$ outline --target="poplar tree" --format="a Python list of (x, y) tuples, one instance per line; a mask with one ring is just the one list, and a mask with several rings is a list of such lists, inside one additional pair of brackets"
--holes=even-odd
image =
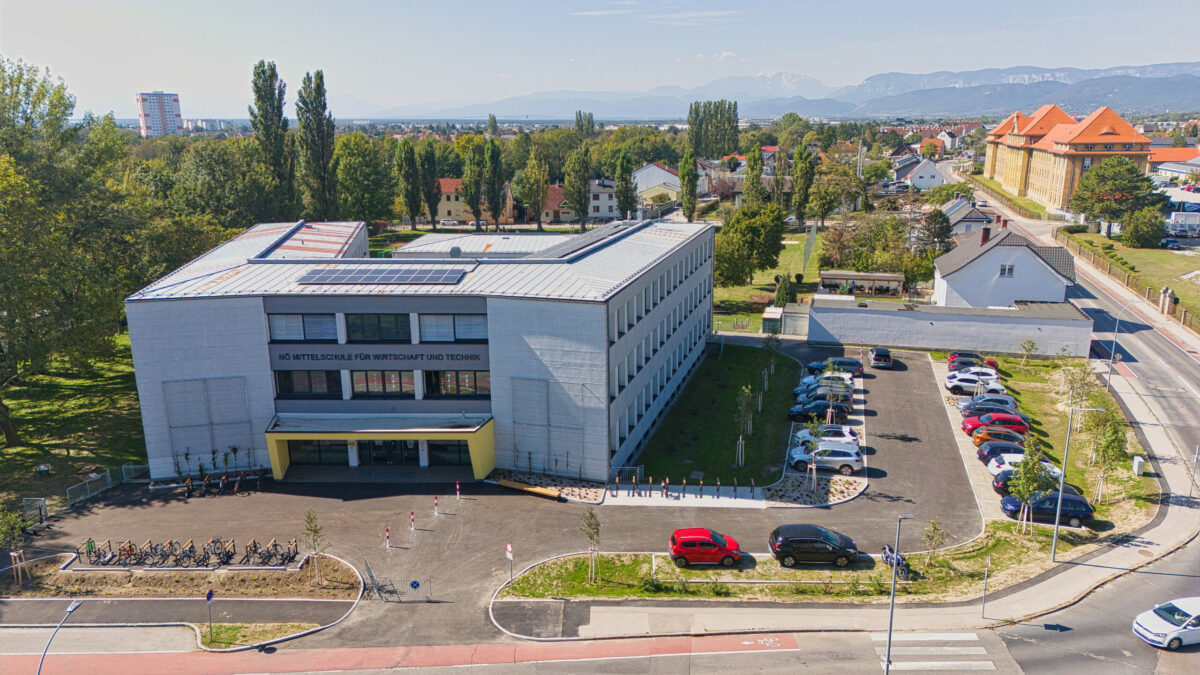
[(685, 151), (679, 166), (679, 177), (681, 188), (681, 206), (685, 219), (690, 223), (693, 219), (697, 205), (696, 193), (698, 178), (697, 165), (692, 151), (689, 146)]
[(747, 156), (746, 169), (743, 180), (743, 204), (747, 206), (759, 206), (764, 199), (764, 192), (762, 184), (763, 158), (761, 148), (756, 143)]
[(538, 154), (536, 146), (531, 148), (525, 168), (519, 173), (520, 179), (517, 183), (522, 201), (526, 204), (527, 208), (536, 214), (537, 231), (543, 232), (542, 215), (546, 203), (550, 181), (548, 165), (541, 158)]
[(564, 171), (564, 202), (578, 215), (581, 234), (586, 230), (586, 221), (590, 204), (590, 154), (586, 145), (581, 145), (568, 157)]
[(500, 219), (504, 211), (504, 168), (502, 160), (502, 154), (499, 143), (493, 139), (489, 139), (484, 149), (485, 159), (484, 195), (488, 210), (493, 220), (493, 224), (498, 230)]
[(792, 202), (793, 212), (800, 226), (803, 227), (811, 190), (815, 175), (815, 162), (807, 147), (802, 144), (796, 148), (792, 165)]
[(432, 229), (437, 232), (438, 218), (438, 210), (441, 200), (441, 189), (439, 179), (437, 152), (433, 141), (430, 140), (422, 144), (417, 154), (418, 164), (418, 175), (420, 186), (420, 191), (424, 199), (429, 215)]
[(404, 138), (399, 141), (396, 148), (394, 161), (396, 182), (395, 189), (397, 195), (400, 199), (406, 213), (410, 217), (412, 228), (416, 229), (417, 219), (422, 211), (422, 198), (420, 177), (414, 147), (408, 139)]
[(291, 217), (291, 204), (293, 196), (293, 168), (286, 141), (288, 126), (288, 121), (284, 115), (286, 85), (278, 76), (275, 62), (260, 61), (253, 67), (252, 86), (254, 97), (254, 105), (248, 107), (250, 123), (264, 163), (266, 164), (275, 180), (272, 210), (274, 219), (283, 220)]
[(625, 152), (621, 152), (617, 160), (616, 171), (615, 198), (623, 219), (632, 218), (637, 206), (637, 195), (632, 176), (632, 163)]
[(483, 212), (486, 164), (483, 145), (478, 143), (467, 146), (463, 160), (463, 172), (460, 191), (461, 197), (473, 216), (476, 231), (482, 231), (480, 222)]
[(336, 169), (333, 165), (335, 127), (333, 118), (327, 107), (323, 71), (317, 70), (313, 73), (305, 73), (297, 103), (297, 123), (299, 135), (299, 146), (300, 172), (305, 214), (308, 219), (325, 220), (335, 217), (336, 207)]

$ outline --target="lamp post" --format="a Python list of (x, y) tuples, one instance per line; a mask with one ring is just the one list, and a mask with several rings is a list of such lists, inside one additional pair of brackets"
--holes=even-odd
[(1134, 300), (1124, 305), (1117, 314), (1113, 335), (1110, 346), (1110, 357), (1108, 361), (1108, 375), (1106, 379), (1106, 391), (1111, 391), (1111, 382), (1116, 343), (1119, 331), (1120, 319), (1125, 310), (1138, 301)]
[(1056, 511), (1052, 542), (1051, 561), (1055, 562), (1059, 525), (1059, 521), (1061, 516), (1062, 498), (1068, 461), (1070, 437), (1073, 425), (1073, 417), (1076, 411), (1083, 412), (1103, 412), (1107, 410), (1100, 408), (1092, 408), (1072, 407), (1069, 411), (1067, 432), (1064, 447), (1057, 498)]
[(63, 617), (55, 628), (47, 642), (43, 652), (39, 661), (37, 672), (40, 675), (45, 657), (52, 641), (59, 630), (70, 616), (83, 602), (79, 600), (74, 600), (69, 605)]
[(888, 632), (885, 662), (885, 673), (890, 673), (892, 640), (894, 612), (894, 606), (897, 572), (897, 566), (899, 555), (899, 547), (901, 524), (903, 520), (913, 519), (915, 517), (910, 514), (901, 514), (897, 516), (897, 522), (894, 551), (892, 565), (892, 571), (891, 588), (889, 606), (889, 617)]

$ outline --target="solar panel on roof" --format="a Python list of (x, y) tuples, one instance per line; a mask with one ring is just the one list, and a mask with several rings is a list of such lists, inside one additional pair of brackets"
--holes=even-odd
[(364, 270), (342, 269), (318, 269), (308, 271), (296, 281), (301, 284), (343, 284), (347, 285), (368, 284), (434, 284), (457, 285), (465, 275), (465, 270), (452, 268), (413, 268), (377, 269)]

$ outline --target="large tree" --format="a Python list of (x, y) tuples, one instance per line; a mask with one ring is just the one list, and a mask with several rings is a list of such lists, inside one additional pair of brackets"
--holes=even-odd
[(615, 175), (615, 197), (618, 209), (625, 219), (632, 218), (637, 207), (637, 195), (632, 176), (633, 168), (629, 156), (622, 152), (617, 159)]
[(430, 219), (432, 230), (437, 230), (439, 210), (442, 193), (439, 179), (437, 154), (435, 143), (430, 139), (421, 144), (417, 153), (420, 185), (420, 190), (425, 202)]
[(579, 218), (580, 233), (585, 231), (591, 201), (590, 178), (591, 171), (590, 162), (590, 154), (587, 145), (581, 145), (569, 155), (565, 168), (563, 194), (565, 203)]
[(924, 217), (920, 233), (921, 248), (939, 253), (947, 251), (952, 247), (953, 228), (947, 215), (941, 209), (935, 208)]
[(697, 206), (697, 189), (698, 177), (697, 164), (690, 147), (685, 150), (679, 166), (679, 177), (681, 188), (681, 206), (684, 217), (689, 223), (693, 220)]
[(856, 198), (862, 194), (863, 188), (862, 182), (848, 166), (835, 162), (823, 162), (818, 166), (810, 194), (810, 198), (813, 209), (823, 225), (826, 217), (836, 209), (840, 209), (844, 216), (852, 210)]
[(410, 218), (412, 227), (416, 230), (417, 220), (422, 211), (422, 199), (420, 175), (414, 148), (408, 138), (402, 138), (396, 146), (394, 162), (395, 188), (406, 215)]
[(1081, 177), (1070, 201), (1070, 206), (1072, 210), (1103, 221), (1109, 224), (1105, 235), (1111, 234), (1111, 223), (1120, 221), (1127, 213), (1149, 207), (1159, 207), (1165, 202), (1165, 196), (1155, 191), (1152, 181), (1133, 162), (1123, 157), (1110, 157), (1095, 165)]
[(505, 201), (504, 188), (505, 178), (500, 145), (495, 139), (489, 139), (484, 149), (485, 159), (484, 195), (488, 211), (492, 218), (494, 226), (499, 229), (500, 220), (504, 212)]
[(242, 229), (259, 222), (270, 221), (275, 203), (272, 198), (273, 177), (269, 168), (257, 160), (258, 150), (252, 138), (221, 140), (205, 140), (195, 143), (185, 152), (179, 169), (175, 176), (168, 200), (174, 212), (183, 215), (204, 215), (212, 217), (223, 228)]
[(486, 175), (486, 163), (484, 149), (482, 143), (473, 143), (465, 146), (463, 160), (464, 166), (460, 192), (463, 201), (472, 214), (476, 231), (482, 231), (481, 223), (483, 212), (484, 194)]
[(771, 202), (754, 206), (743, 206), (726, 219), (721, 230), (722, 235), (729, 235), (731, 240), (742, 242), (737, 248), (741, 252), (743, 243), (748, 249), (753, 269), (758, 270), (772, 269), (778, 265), (779, 257), (783, 250), (784, 212), (776, 205)]
[(261, 60), (253, 68), (252, 83), (255, 104), (248, 107), (251, 126), (263, 160), (274, 179), (271, 220), (286, 220), (292, 217), (294, 166), (286, 140), (288, 128), (288, 121), (284, 114), (286, 85), (278, 76), (275, 63)]
[(1143, 209), (1126, 213), (1121, 220), (1122, 243), (1127, 247), (1140, 248), (1155, 248), (1159, 246), (1162, 238), (1166, 236), (1165, 220), (1157, 207), (1148, 207)]
[(543, 232), (542, 216), (547, 200), (549, 185), (549, 169), (545, 162), (541, 160), (536, 148), (532, 148), (528, 159), (523, 170), (518, 173), (518, 178), (514, 179), (514, 187), (518, 190), (520, 199), (527, 206), (527, 213), (532, 210), (537, 224), (537, 231)]
[(297, 101), (297, 122), (299, 138), (299, 165), (305, 217), (316, 220), (328, 220), (336, 217), (337, 200), (336, 169), (334, 165), (334, 149), (335, 123), (327, 105), (323, 71), (318, 70), (313, 73), (305, 73)]
[(338, 186), (338, 210), (340, 217), (350, 220), (382, 220), (389, 216), (392, 191), (382, 149), (362, 132), (355, 132), (338, 137), (335, 149), (336, 178)]
[(746, 167), (743, 179), (743, 204), (750, 206), (756, 206), (762, 203), (766, 194), (762, 184), (763, 165), (764, 159), (761, 149), (756, 143), (747, 154)]

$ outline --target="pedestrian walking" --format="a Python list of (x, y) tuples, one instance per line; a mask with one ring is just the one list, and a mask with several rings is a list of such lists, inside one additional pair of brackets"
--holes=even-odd
[(202, 481), (202, 497), (206, 496), (209, 489), (209, 484), (210, 478), (208, 474), (204, 474)]
[(219, 481), (219, 490), (218, 494), (223, 495), (225, 491), (227, 478), (226, 474), (222, 474)]
[(670, 495), (670, 490), (669, 477), (665, 479), (665, 485), (666, 495), (669, 499)]
[(192, 493), (193, 483), (192, 477), (188, 476), (185, 482), (185, 497), (190, 498)]
[(666, 479), (664, 478), (661, 482), (660, 496), (664, 498), (668, 497)]

